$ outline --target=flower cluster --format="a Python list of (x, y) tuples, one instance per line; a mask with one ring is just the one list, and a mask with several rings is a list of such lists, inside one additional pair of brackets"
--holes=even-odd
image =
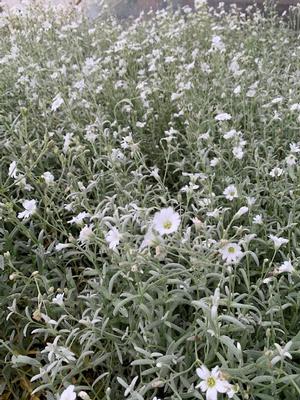
[(0, 196), (0, 371), (0, 398), (46, 398), (50, 400), (105, 399), (151, 400), (188, 398), (225, 399), (296, 399), (299, 395), (299, 289), (300, 279), (299, 132), (300, 113), (299, 66), (300, 54), (297, 30), (290, 29), (297, 18), (283, 19), (253, 9), (251, 18), (232, 7), (228, 14), (221, 4), (213, 11), (202, 1), (197, 1), (194, 12), (188, 6), (178, 11), (163, 9), (129, 20), (118, 20), (108, 13), (114, 2), (106, 2), (98, 19), (92, 21), (76, 8), (56, 9), (36, 0), (22, 13), (0, 13), (0, 87), (1, 95), (0, 128), (1, 151)]

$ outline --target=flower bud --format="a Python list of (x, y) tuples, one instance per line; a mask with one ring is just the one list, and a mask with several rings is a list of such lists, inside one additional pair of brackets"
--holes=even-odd
[(84, 391), (80, 391), (78, 394), (79, 398), (81, 398), (83, 400), (91, 400), (90, 396)]

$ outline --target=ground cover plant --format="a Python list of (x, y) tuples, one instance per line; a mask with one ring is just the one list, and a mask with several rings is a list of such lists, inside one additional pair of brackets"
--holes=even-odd
[(187, 7), (181, 14), (164, 11), (133, 21), (120, 23), (112, 17), (91, 22), (75, 10), (41, 9), (38, 5), (22, 15), (2, 15), (0, 33), (0, 137), (1, 143), (0, 206), (0, 399), (36, 400), (117, 399), (143, 400), (174, 399), (300, 399), (300, 296), (299, 292), (300, 144), (300, 59), (299, 32), (270, 12), (265, 18), (256, 10), (250, 19), (232, 9), (228, 15), (220, 8), (211, 14), (206, 5), (201, 5), (194, 14)]

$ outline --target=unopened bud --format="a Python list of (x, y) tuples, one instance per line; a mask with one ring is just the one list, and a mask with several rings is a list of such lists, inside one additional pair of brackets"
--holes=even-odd
[(41, 321), (42, 317), (42, 315), (39, 309), (36, 309), (33, 313), (32, 318), (37, 321)]
[(154, 388), (158, 388), (163, 386), (164, 384), (165, 383), (161, 380), (157, 380), (153, 381), (151, 385), (153, 389)]
[(78, 394), (79, 397), (83, 400), (91, 400), (90, 396), (85, 392), (84, 391), (80, 391)]

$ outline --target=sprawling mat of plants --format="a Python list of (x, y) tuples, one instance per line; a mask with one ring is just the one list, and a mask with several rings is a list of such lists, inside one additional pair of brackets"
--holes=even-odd
[(220, 9), (212, 15), (204, 5), (196, 12), (170, 13), (163, 11), (132, 22), (120, 23), (112, 18), (101, 19), (92, 23), (76, 12), (32, 9), (29, 13), (0, 17), (0, 284), (0, 398), (7, 400), (54, 400), (95, 399), (118, 400), (242, 399), (263, 400), (300, 398), (300, 268), (300, 56), (299, 33), (271, 13), (266, 18), (255, 12), (249, 20), (233, 11), (228, 15)]

